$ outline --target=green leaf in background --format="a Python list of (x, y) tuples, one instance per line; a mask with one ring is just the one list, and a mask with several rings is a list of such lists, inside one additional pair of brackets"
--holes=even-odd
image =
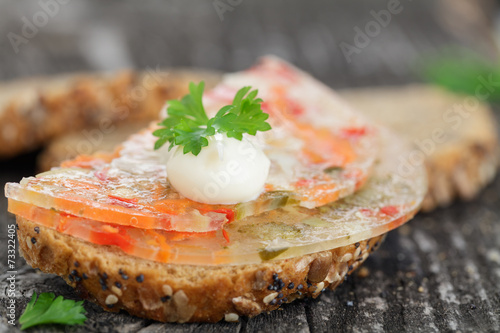
[(72, 325), (83, 324), (87, 318), (85, 315), (85, 310), (82, 305), (83, 301), (76, 302), (72, 300), (66, 300), (61, 296), (55, 297), (54, 293), (43, 293), (39, 295), (37, 300), (37, 295), (35, 291), (24, 312), (19, 319), (22, 326), (20, 330), (24, 330), (30, 327), (43, 324), (50, 324), (54, 323), (59, 324)]
[(489, 64), (482, 60), (477, 56), (468, 55), (463, 57), (453, 56), (445, 56), (428, 61), (424, 67), (422, 73), (425, 80), (429, 82), (443, 87), (454, 92), (475, 96), (487, 102), (496, 102), (500, 101), (500, 66), (496, 66)]

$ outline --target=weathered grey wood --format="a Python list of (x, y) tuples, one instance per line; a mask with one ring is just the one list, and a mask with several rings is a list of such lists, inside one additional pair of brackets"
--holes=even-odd
[[(74, 1), (60, 8), (60, 12), (15, 55), (5, 35), (10, 31), (19, 32), (22, 25), (21, 16), (30, 17), (40, 9), (38, 2), (0, 1), (0, 79), (83, 70), (112, 70), (127, 66), (143, 68), (184, 66), (205, 67), (228, 71), (246, 68), (261, 54), (274, 53), (293, 62), (335, 88), (404, 83), (418, 81), (418, 64), (429, 56), (438, 53), (443, 45), (456, 44), (474, 50), (488, 60), (498, 56), (489, 33), (489, 22), (477, 8), (492, 8), (493, 1), (442, 0), (400, 1), (404, 8), (376, 38), (348, 63), (340, 50), (340, 42), (353, 43), (355, 26), (362, 27), (373, 18), (369, 11), (386, 9), (388, 1), (244, 1), (220, 20), (211, 1), (127, 1)], [(450, 208), (419, 216), (404, 227), (388, 235), (386, 242), (364, 265), (370, 272), (368, 277), (352, 276), (335, 291), (329, 291), (315, 300), (300, 300), (284, 306), (280, 310), (236, 323), (201, 324), (163, 324), (130, 316), (125, 313), (111, 314), (88, 302), (84, 303), (90, 317), (84, 327), (64, 328), (55, 325), (33, 328), (32, 332), (57, 332), (63, 329), (73, 332), (296, 332), (352, 331), (369, 332), (500, 331), (500, 182), (499, 178), (472, 203), (456, 203)], [(17, 304), (16, 315), (20, 316), (32, 292), (52, 292), (70, 299), (78, 299), (77, 294), (58, 277), (39, 273), (18, 258)], [(0, 331), (17, 331), (5, 323), (6, 226), (14, 222), (13, 217), (7, 214), (5, 197), (0, 200)], [(0, 163), (0, 185), (34, 173), (36, 153)], [(96, 51), (96, 45), (102, 45), (102, 50)]]

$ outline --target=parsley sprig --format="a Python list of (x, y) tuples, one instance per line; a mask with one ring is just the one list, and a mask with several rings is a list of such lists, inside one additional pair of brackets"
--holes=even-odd
[(55, 297), (54, 293), (43, 293), (39, 295), (37, 300), (37, 294), (34, 292), (31, 299), (22, 315), (20, 316), (19, 321), (22, 326), (20, 330), (24, 330), (30, 327), (43, 324), (48, 324), (53, 323), (70, 325), (83, 324), (87, 318), (85, 315), (85, 310), (82, 305), (83, 301), (76, 302), (72, 300), (66, 300), (61, 296)]
[(214, 117), (209, 119), (203, 106), (202, 99), (204, 88), (204, 81), (196, 85), (192, 81), (189, 85), (189, 93), (180, 100), (172, 100), (168, 102), (167, 117), (159, 125), (163, 127), (152, 133), (159, 138), (155, 144), (155, 149), (162, 147), (166, 142), (170, 143), (169, 150), (176, 146), (183, 146), (183, 154), (191, 153), (197, 157), (202, 148), (208, 146), (207, 137), (219, 133), (227, 135), (227, 137), (242, 140), (244, 134), (256, 135), (256, 131), (267, 131), (272, 128), (266, 121), (269, 115), (261, 110), (262, 99), (257, 98), (258, 90), (251, 90), (250, 86), (241, 88), (236, 94), (232, 103), (221, 108)]

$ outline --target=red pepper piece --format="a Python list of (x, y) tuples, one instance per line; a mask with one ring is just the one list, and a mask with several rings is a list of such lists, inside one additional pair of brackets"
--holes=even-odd
[(399, 209), (395, 206), (385, 206), (380, 209), (380, 212), (384, 214), (389, 216), (393, 216), (399, 213)]
[(343, 137), (348, 138), (358, 138), (365, 135), (367, 132), (366, 127), (349, 127), (351, 128), (346, 128), (342, 129), (341, 134)]
[(230, 239), (228, 234), (226, 230), (222, 229), (222, 233), (224, 237), (229, 244), (230, 240)]

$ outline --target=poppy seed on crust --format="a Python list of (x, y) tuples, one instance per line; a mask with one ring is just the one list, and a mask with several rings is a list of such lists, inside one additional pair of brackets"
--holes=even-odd
[(120, 268), (119, 271), (119, 273), (122, 279), (124, 280), (128, 280), (129, 276), (128, 278), (128, 274), (127, 276), (124, 271)]

